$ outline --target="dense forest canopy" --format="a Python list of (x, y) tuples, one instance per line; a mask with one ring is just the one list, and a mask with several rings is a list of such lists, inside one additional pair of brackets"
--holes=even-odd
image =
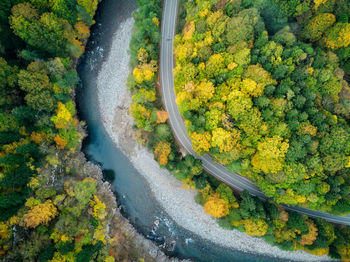
[(123, 222), (115, 213), (116, 202), (109, 188), (104, 185), (98, 168), (86, 163), (80, 152), (81, 141), (84, 135), (83, 124), (77, 120), (74, 99), (74, 88), (79, 79), (75, 69), (79, 57), (83, 54), (85, 45), (90, 34), (90, 27), (95, 23), (93, 19), (99, 0), (0, 0), (0, 200), (0, 257), (8, 261), (88, 261), (95, 259), (108, 262), (137, 260), (144, 249), (131, 245), (132, 239)]
[(288, 1), (270, 0), (259, 1), (239, 0), (204, 1), (199, 0), (185, 2), (187, 14), (185, 26), (181, 35), (177, 35), (175, 41), (176, 66), (174, 70), (177, 101), (196, 152), (200, 154), (208, 153), (217, 161), (233, 172), (237, 172), (253, 180), (267, 196), (271, 197), (278, 203), (284, 203), (342, 214), (350, 212), (349, 191), (350, 177), (350, 89), (346, 78), (349, 73), (350, 41), (350, 3), (346, 1), (322, 0), (306, 1), (292, 0)]

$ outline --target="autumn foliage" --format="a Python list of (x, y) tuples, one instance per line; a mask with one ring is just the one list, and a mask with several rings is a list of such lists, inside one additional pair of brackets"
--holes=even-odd
[(169, 142), (159, 142), (156, 146), (154, 152), (154, 154), (157, 160), (160, 165), (166, 165), (168, 162), (168, 157), (171, 152), (171, 146)]
[(52, 219), (58, 214), (57, 209), (50, 199), (48, 200), (43, 203), (32, 207), (23, 217), (24, 224), (27, 228), (28, 227), (34, 228), (41, 224), (47, 225), (51, 219)]
[[(350, 93), (349, 85), (344, 79), (344, 72), (341, 68), (349, 57), (348, 47), (350, 43), (348, 34), (349, 24), (345, 12), (340, 11), (345, 5), (348, 11), (350, 6), (343, 1), (336, 3), (332, 0), (322, 1), (291, 1), (268, 0), (264, 1), (217, 1), (211, 2), (199, 1), (186, 4), (186, 21), (180, 34), (176, 35), (174, 51), (176, 62), (174, 82), (177, 95), (176, 101), (185, 123), (194, 151), (198, 154), (210, 154), (215, 161), (224, 165), (229, 169), (253, 180), (267, 196), (274, 198), (278, 203), (301, 204), (305, 207), (319, 210), (348, 213), (349, 194), (335, 193), (350, 187), (346, 177), (350, 139), (350, 127), (347, 120), (350, 116), (349, 97), (342, 94)], [(300, 30), (294, 30), (284, 22), (287, 17), (294, 19)], [(326, 184), (331, 188), (328, 192), (324, 191)], [(336, 177), (337, 183), (330, 177)]]
[(205, 202), (204, 207), (204, 211), (215, 218), (219, 218), (225, 216), (229, 213), (229, 204), (226, 200), (222, 199), (220, 199), (218, 194), (215, 194), (211, 196), (210, 195), (207, 202)]

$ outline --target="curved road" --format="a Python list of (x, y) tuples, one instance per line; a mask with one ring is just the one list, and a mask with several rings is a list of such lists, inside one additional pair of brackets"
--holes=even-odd
[[(197, 158), (202, 160), (203, 168), (209, 173), (229, 186), (241, 190), (246, 190), (253, 195), (265, 200), (268, 199), (253, 182), (244, 177), (230, 172), (223, 166), (214, 162), (209, 155), (199, 156), (193, 151), (191, 142), (187, 134), (187, 131), (177, 105), (175, 101), (176, 97), (174, 89), (174, 82), (173, 69), (174, 65), (173, 50), (173, 43), (175, 32), (178, 4), (178, 0), (164, 0), (162, 27), (162, 32), (160, 59), (160, 75), (162, 95), (163, 102), (166, 110), (169, 114), (169, 121), (174, 134), (181, 145), (184, 148), (191, 154)], [(350, 216), (336, 216), (323, 212), (315, 211), (300, 207), (289, 206), (285, 206), (286, 208), (312, 217), (324, 219), (331, 222), (339, 224), (350, 225)]]

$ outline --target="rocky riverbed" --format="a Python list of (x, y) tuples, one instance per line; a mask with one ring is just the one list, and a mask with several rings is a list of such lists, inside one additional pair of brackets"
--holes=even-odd
[(114, 34), (109, 55), (105, 58), (98, 75), (97, 80), (97, 90), (99, 105), (99, 109), (103, 124), (109, 135), (118, 147), (123, 151), (139, 172), (147, 181), (155, 197), (163, 208), (168, 214), (177, 224), (199, 236), (207, 241), (211, 241), (224, 247), (278, 258), (296, 261), (324, 261), (331, 260), (326, 256), (319, 257), (311, 255), (303, 251), (297, 251), (291, 252), (283, 251), (267, 243), (261, 239), (252, 237), (236, 230), (226, 230), (219, 227), (215, 220), (203, 212), (203, 207), (195, 203), (194, 198), (196, 191), (184, 189), (181, 182), (177, 181), (167, 170), (161, 169), (154, 159), (152, 154), (145, 148), (137, 144), (133, 134), (133, 120), (128, 113), (128, 109), (131, 103), (131, 99), (130, 94), (126, 87), (126, 81), (130, 70), (128, 66), (129, 62), (128, 47), (131, 36), (133, 24), (133, 19), (128, 17), (119, 27), (118, 31)]

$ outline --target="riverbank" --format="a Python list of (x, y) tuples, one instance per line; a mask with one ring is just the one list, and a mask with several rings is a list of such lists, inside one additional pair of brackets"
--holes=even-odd
[[(151, 241), (145, 238), (140, 234), (137, 231), (132, 225), (121, 213), (120, 207), (118, 209), (117, 202), (115, 196), (112, 191), (110, 182), (104, 182), (102, 171), (100, 167), (88, 161), (88, 167), (93, 178), (99, 183), (100, 187), (100, 193), (102, 193), (107, 201), (109, 209), (113, 215), (113, 223), (108, 225), (108, 232), (107, 232), (110, 236), (117, 235), (121, 238), (124, 237), (125, 239), (123, 243), (125, 246), (130, 247), (130, 252), (132, 252), (140, 258), (144, 259), (144, 261), (175, 262), (190, 262), (187, 260), (182, 260), (175, 258), (169, 258), (160, 250), (158, 246)], [(81, 161), (85, 162), (86, 160), (84, 155), (81, 155)]]
[(127, 51), (127, 47), (131, 37), (133, 21), (130, 17), (120, 25), (120, 29), (115, 34), (109, 55), (105, 60), (98, 75), (97, 82), (98, 96), (100, 113), (106, 130), (112, 139), (127, 156), (136, 168), (146, 179), (154, 195), (167, 213), (181, 226), (205, 239), (226, 247), (252, 253), (254, 253), (292, 260), (301, 261), (322, 261), (329, 260), (327, 256), (320, 257), (311, 255), (302, 251), (289, 252), (283, 251), (276, 247), (271, 246), (261, 239), (255, 238), (235, 230), (232, 231), (221, 229), (213, 218), (205, 214), (202, 207), (195, 203), (194, 198), (196, 191), (184, 189), (181, 183), (171, 176), (167, 170), (159, 168), (158, 163), (153, 159), (153, 155), (144, 148), (138, 145), (133, 136), (133, 120), (128, 114), (128, 109), (131, 102), (130, 94), (126, 87), (126, 80), (130, 70), (127, 65), (129, 58)]

